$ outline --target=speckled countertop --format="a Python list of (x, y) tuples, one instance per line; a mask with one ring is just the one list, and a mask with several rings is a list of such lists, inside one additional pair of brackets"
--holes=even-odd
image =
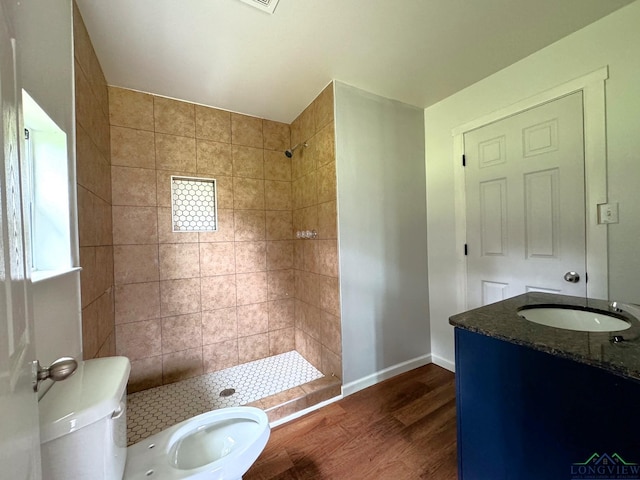
[[(573, 331), (540, 325), (529, 321), (518, 315), (518, 311), (524, 307), (537, 305), (552, 306), (561, 305), (612, 312), (607, 301), (543, 293), (529, 293), (452, 316), (449, 320), (452, 326), (516, 344), (604, 369), (618, 375), (640, 381), (640, 321), (630, 314), (624, 311), (614, 314), (632, 323), (630, 328), (620, 332), (607, 332), (601, 333)], [(621, 335), (625, 340), (617, 344), (610, 341), (614, 335)]]

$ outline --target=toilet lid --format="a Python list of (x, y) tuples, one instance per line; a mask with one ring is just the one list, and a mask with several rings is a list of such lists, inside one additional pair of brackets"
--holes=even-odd
[(40, 434), (42, 444), (65, 435), (110, 416), (120, 407), (120, 402), (125, 390), (130, 370), (130, 363), (127, 357), (107, 357), (80, 362), (75, 373), (64, 381), (55, 382), (39, 401)]

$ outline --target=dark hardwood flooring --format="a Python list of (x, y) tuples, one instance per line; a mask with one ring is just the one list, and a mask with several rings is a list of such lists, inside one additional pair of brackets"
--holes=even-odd
[(300, 418), (274, 429), (263, 453), (243, 478), (249, 480), (338, 479), (403, 480), (408, 479), (453, 480), (457, 478), (455, 390), (454, 374), (431, 364), (398, 376), (361, 391)]

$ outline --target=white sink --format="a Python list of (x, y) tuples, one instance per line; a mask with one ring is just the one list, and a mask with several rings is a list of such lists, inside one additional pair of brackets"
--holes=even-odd
[(578, 309), (546, 307), (534, 307), (520, 310), (518, 314), (527, 320), (536, 323), (547, 326), (569, 330), (592, 332), (608, 332), (625, 330), (631, 327), (630, 323), (615, 316), (602, 312), (597, 312)]

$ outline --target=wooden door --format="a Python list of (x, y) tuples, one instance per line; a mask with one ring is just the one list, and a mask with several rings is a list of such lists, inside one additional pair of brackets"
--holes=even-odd
[(586, 296), (586, 273), (584, 147), (582, 93), (577, 92), (464, 134), (467, 229), (467, 293), (468, 307), (473, 308), (530, 291), (541, 291), (579, 296)]
[(21, 101), (15, 66), (15, 44), (11, 37), (6, 13), (0, 3), (0, 101), (1, 105), (0, 134), (3, 146), (0, 156), (0, 248), (2, 252), (0, 259), (0, 478), (15, 480), (36, 480), (41, 478), (38, 411), (36, 394), (32, 388), (36, 376), (33, 326), (29, 298), (29, 283), (25, 245), (20, 164), (20, 136), (22, 132), (19, 111)]

